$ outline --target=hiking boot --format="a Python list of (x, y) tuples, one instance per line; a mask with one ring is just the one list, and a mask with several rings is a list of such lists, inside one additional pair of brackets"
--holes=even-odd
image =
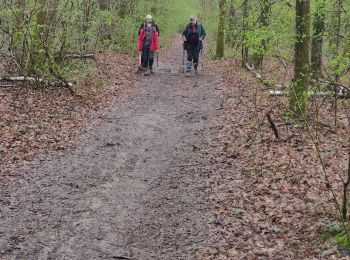
[(150, 72), (153, 76), (154, 72), (154, 71), (152, 67), (150, 67)]
[(195, 67), (194, 71), (197, 76), (198, 74), (198, 69), (196, 68)]
[(187, 71), (185, 75), (187, 76), (185, 77), (190, 77), (191, 76), (191, 72)]
[(144, 73), (144, 76), (146, 76), (150, 75), (150, 70), (147, 68)]

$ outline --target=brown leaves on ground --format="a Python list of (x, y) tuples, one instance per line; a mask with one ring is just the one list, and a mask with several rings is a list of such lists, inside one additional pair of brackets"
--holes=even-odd
[(133, 60), (130, 56), (113, 53), (101, 53), (96, 55), (96, 75), (92, 74), (80, 79), (75, 90), (77, 95), (72, 95), (68, 90), (64, 89), (51, 88), (39, 90), (34, 90), (24, 86), (6, 87), (0, 87), (0, 173), (3, 177), (19, 166), (31, 160), (40, 151), (46, 152), (56, 150), (61, 150), (69, 148), (72, 144), (73, 137), (83, 130), (86, 122), (94, 115), (99, 108), (108, 106), (108, 104), (113, 98), (132, 85), (134, 81), (134, 67)]
[[(223, 76), (225, 99), (223, 115), (211, 129), (216, 138), (207, 143), (206, 148), (195, 151), (212, 155), (212, 165), (208, 170), (211, 174), (212, 190), (210, 199), (216, 202), (217, 208), (212, 210), (213, 219), (209, 224), (213, 232), (221, 234), (216, 246), (200, 251), (198, 259), (291, 259), (322, 258), (324, 250), (328, 249), (324, 242), (318, 238), (321, 233), (327, 231), (329, 223), (339, 217), (328, 188), (308, 130), (302, 125), (290, 125), (283, 116), (288, 101), (282, 97), (270, 97), (267, 90), (251, 75), (229, 61), (211, 63), (211, 71)], [(132, 58), (112, 53), (104, 53), (97, 56), (98, 79), (103, 83), (97, 87), (94, 74), (78, 83), (77, 95), (71, 95), (67, 90), (47, 89), (41, 91), (18, 87), (0, 88), (0, 133), (1, 173), (5, 174), (24, 162), (32, 159), (39, 151), (59, 150), (69, 148), (73, 137), (83, 129), (85, 123), (96, 113), (97, 109), (108, 105), (112, 98), (134, 83)], [(315, 100), (311, 102), (311, 114), (318, 113), (318, 121), (311, 124), (312, 134), (317, 137), (316, 142), (319, 145), (328, 175), (339, 199), (341, 190), (340, 176), (345, 174), (348, 156), (347, 143), (349, 126), (343, 111), (339, 110), (338, 127), (333, 129), (332, 105), (330, 100)], [(280, 140), (276, 140), (266, 118), (266, 113), (271, 110), (274, 122), (279, 130)], [(265, 72), (264, 78), (270, 73)]]
[[(322, 157), (326, 165), (327, 173), (340, 202), (342, 188), (339, 174), (346, 176), (348, 157), (348, 136), (349, 126), (343, 110), (339, 110), (339, 127), (332, 129), (333, 117), (331, 100), (312, 100), (310, 109), (311, 117), (315, 118), (314, 103), (323, 104), (318, 110), (318, 118), (323, 124), (311, 122), (311, 133), (305, 126), (289, 124), (283, 115), (289, 101), (283, 97), (271, 97), (265, 87), (248, 72), (238, 67), (234, 61), (227, 60), (223, 62), (216, 62), (211, 65), (214, 72), (220, 74), (224, 71), (223, 81), (226, 87), (224, 113), (217, 126), (211, 130), (218, 136), (208, 144), (206, 153), (213, 154), (212, 178), (216, 185), (212, 193), (212, 199), (217, 202), (217, 209), (213, 213), (214, 219), (210, 224), (214, 231), (222, 236), (216, 247), (205, 250), (200, 254), (200, 259), (301, 259), (318, 258), (329, 259), (329, 255), (325, 256), (324, 250), (331, 246), (320, 239), (320, 234), (328, 231), (330, 222), (340, 218), (336, 208), (315, 152), (315, 146), (309, 135), (316, 137), (316, 143), (320, 148)], [(280, 140), (276, 140), (266, 116), (271, 109), (274, 122), (279, 130)], [(216, 167), (218, 163), (226, 166)]]

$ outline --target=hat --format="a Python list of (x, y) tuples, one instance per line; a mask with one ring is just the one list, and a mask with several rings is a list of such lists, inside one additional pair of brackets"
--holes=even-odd
[(153, 18), (151, 15), (147, 15), (146, 18), (146, 20), (151, 20), (152, 22)]
[(190, 21), (197, 21), (197, 17), (195, 15), (191, 15), (190, 17)]

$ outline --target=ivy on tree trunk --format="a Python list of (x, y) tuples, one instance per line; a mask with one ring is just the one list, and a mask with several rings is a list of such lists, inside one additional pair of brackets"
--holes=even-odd
[(290, 92), (289, 103), (291, 112), (298, 116), (305, 116), (307, 112), (307, 92), (310, 76), (310, 9), (310, 0), (296, 0), (296, 31), (295, 54), (295, 62), (294, 77), (293, 82), (290, 88)]

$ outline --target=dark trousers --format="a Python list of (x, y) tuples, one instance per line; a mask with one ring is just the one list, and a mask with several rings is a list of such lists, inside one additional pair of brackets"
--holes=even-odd
[(148, 67), (152, 68), (154, 61), (154, 52), (150, 51), (150, 49), (146, 49), (144, 48), (142, 52), (141, 59), (141, 61), (142, 67), (146, 68)]
[(196, 69), (197, 69), (199, 61), (199, 58), (200, 50), (198, 46), (199, 45), (193, 46), (189, 45), (188, 47), (187, 45), (187, 71), (191, 71), (192, 67), (192, 62), (194, 67)]

